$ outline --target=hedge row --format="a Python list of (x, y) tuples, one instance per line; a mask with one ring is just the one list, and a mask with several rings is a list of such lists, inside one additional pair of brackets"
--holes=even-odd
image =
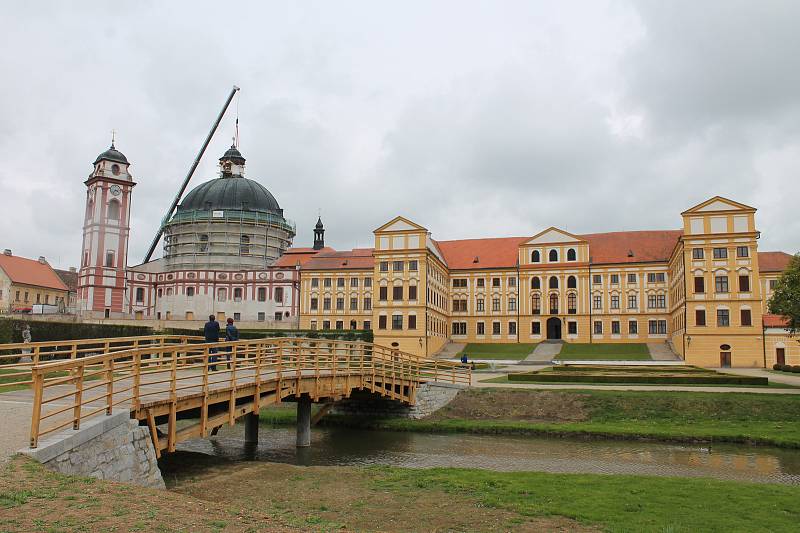
[(800, 373), (800, 365), (787, 365), (773, 364), (773, 370), (787, 372), (796, 373)]
[(30, 321), (14, 318), (0, 318), (0, 343), (17, 343), (22, 342), (22, 331), (25, 324), (30, 326), (32, 340), (36, 342), (80, 339), (103, 338), (152, 335), (153, 331), (151, 327), (143, 326), (113, 325), (107, 324), (93, 324), (70, 322)]
[(557, 372), (601, 372), (614, 371), (618, 372), (623, 371), (627, 373), (648, 373), (659, 372), (678, 373), (697, 374), (714, 373), (714, 371), (702, 368), (691, 366), (628, 366), (624, 367), (616, 366), (599, 366), (571, 365), (553, 367)]
[(714, 385), (753, 385), (764, 386), (768, 385), (768, 378), (752, 376), (712, 375), (677, 375), (651, 376), (643, 375), (573, 374), (541, 373), (519, 373), (508, 375), (508, 381), (557, 382), (600, 383), (630, 383), (653, 384), (692, 384), (701, 385), (705, 384)]

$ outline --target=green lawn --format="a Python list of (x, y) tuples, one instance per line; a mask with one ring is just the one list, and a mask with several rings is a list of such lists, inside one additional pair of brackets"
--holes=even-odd
[(556, 359), (561, 360), (652, 360), (646, 344), (642, 343), (617, 343), (613, 344), (565, 343)]
[(623, 532), (654, 531), (662, 532), (729, 531), (796, 531), (800, 522), (800, 491), (798, 487), (773, 484), (748, 484), (700, 478), (677, 478), (605, 475), (554, 474), (531, 472), (502, 473), (478, 470), (454, 469), (420, 469), (379, 468), (381, 475), (374, 482), (376, 488), (394, 493), (438, 489), (454, 496), (468, 496), (477, 500), (482, 506), (513, 511), (522, 517), (541, 516), (564, 516), (584, 524), (600, 525), (602, 530)]
[(538, 343), (469, 343), (462, 351), (457, 354), (457, 357), (461, 357), (462, 353), (467, 352), (468, 359), (515, 360), (519, 360), (523, 359), (533, 351)]
[[(417, 420), (395, 418), (377, 419), (328, 415), (321, 423), (347, 425), (357, 427), (405, 431), (495, 433), (591, 436), (611, 438), (745, 443), (800, 448), (800, 395), (780, 395), (776, 394), (644, 391), (471, 389), (461, 393), (454, 401), (430, 418)], [(557, 412), (564, 406), (581, 405), (586, 418), (576, 421), (561, 421), (536, 412), (528, 418), (512, 415), (523, 406), (542, 406), (547, 403)], [(474, 405), (490, 406), (489, 414), (472, 416)]]

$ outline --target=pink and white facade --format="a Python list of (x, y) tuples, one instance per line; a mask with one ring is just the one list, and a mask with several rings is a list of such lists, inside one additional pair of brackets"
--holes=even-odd
[[(210, 220), (198, 224), (197, 234), (203, 247), (198, 256), (214, 255), (214, 262), (226, 264), (226, 256), (230, 255), (229, 268), (201, 268), (179, 268), (169, 265), (168, 256), (128, 268), (127, 259), (132, 191), (135, 184), (129, 170), (129, 162), (113, 145), (96, 159), (92, 173), (86, 181), (87, 191), (81, 268), (79, 272), (78, 313), (88, 318), (134, 319), (172, 321), (205, 321), (210, 314), (222, 319), (230, 317), (242, 322), (297, 323), (299, 314), (300, 265), (323, 248), (321, 221), (315, 233), (320, 236), (314, 248), (289, 248), (260, 268), (242, 268), (243, 250), (252, 259), (250, 238), (273, 242), (276, 238), (268, 227), (263, 236), (245, 227), (240, 241), (247, 239), (248, 247), (220, 248), (223, 252), (212, 254), (216, 235), (208, 237)], [(264, 219), (264, 214), (249, 195), (244, 195), (241, 211), (212, 199), (206, 202), (210, 219), (222, 212), (229, 223), (231, 217)], [(216, 188), (232, 186), (247, 189), (244, 185), (257, 183), (229, 172), (230, 165), (223, 155), (220, 161), (227, 171), (220, 179), (237, 180), (220, 184)], [(294, 237), (293, 231), (285, 232), (289, 222), (282, 218), (282, 211), (268, 214), (281, 221), (282, 239)], [(245, 161), (236, 150), (235, 157)], [(177, 239), (173, 235), (172, 250)]]

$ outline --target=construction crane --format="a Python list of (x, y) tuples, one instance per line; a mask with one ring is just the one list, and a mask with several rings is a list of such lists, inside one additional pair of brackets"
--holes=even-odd
[(234, 97), (240, 88), (234, 85), (212, 127), (189, 169), (181, 187), (174, 199), (169, 209), (163, 219), (151, 244), (143, 262), (145, 263), (149, 262), (156, 248), (163, 233), (165, 225), (169, 222), (183, 194), (205, 151)]

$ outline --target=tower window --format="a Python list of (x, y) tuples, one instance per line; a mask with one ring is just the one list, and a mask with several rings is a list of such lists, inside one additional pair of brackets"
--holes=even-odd
[(209, 236), (206, 234), (201, 234), (199, 237), (199, 248), (200, 252), (207, 252), (208, 250), (208, 246)]
[(242, 235), (240, 238), (240, 255), (246, 255), (250, 253), (250, 237), (246, 235)]
[(120, 216), (120, 204), (117, 200), (113, 200), (109, 202), (107, 211), (108, 215), (108, 219), (113, 220), (119, 220)]
[(120, 169), (119, 165), (115, 164), (113, 164), (111, 168), (111, 170), (112, 174), (116, 176), (120, 174)]
[(114, 266), (114, 255), (115, 255), (113, 251), (107, 251), (106, 253), (105, 262), (105, 266), (109, 268), (113, 268)]

